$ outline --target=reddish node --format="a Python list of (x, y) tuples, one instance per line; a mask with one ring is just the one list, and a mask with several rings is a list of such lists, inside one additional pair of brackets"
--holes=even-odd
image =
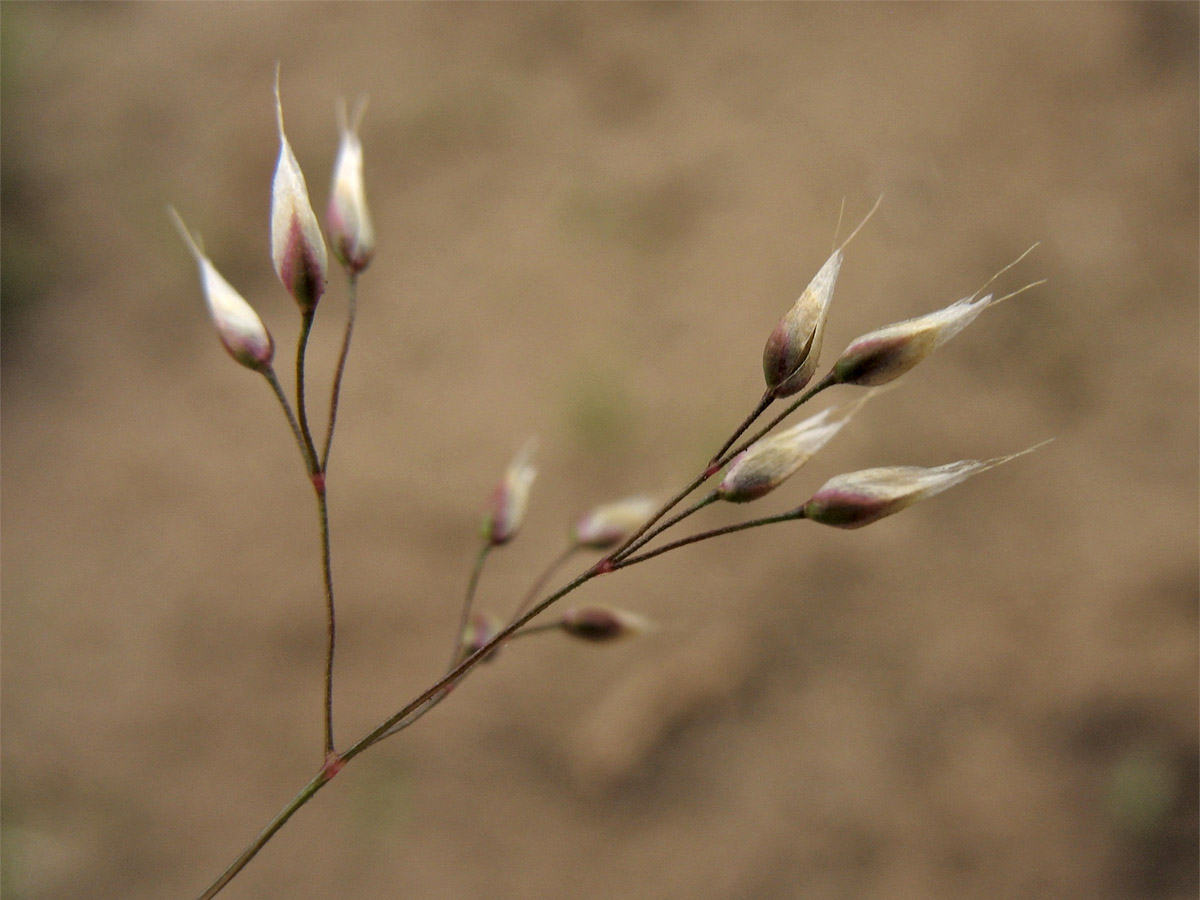
[(327, 781), (331, 779), (338, 774), (345, 764), (345, 760), (341, 756), (336, 753), (330, 753), (327, 757), (323, 766), (322, 770)]

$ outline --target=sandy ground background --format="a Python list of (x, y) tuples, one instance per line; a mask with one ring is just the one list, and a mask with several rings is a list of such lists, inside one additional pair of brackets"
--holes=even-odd
[[(1196, 4), (854, 5), (3, 4), (3, 892), (7, 899), (193, 897), (314, 772), (320, 760), (321, 600), (312, 502), (282, 417), (262, 381), (228, 361), (207, 324), (194, 267), (164, 211), (173, 202), (274, 331), (285, 372), (298, 319), (267, 258), (268, 185), (276, 151), (270, 81), (280, 59), (289, 134), (320, 205), (328, 188), (337, 97), (371, 94), (363, 133), (380, 253), (365, 278), (330, 483), (340, 615), (336, 732), (345, 746), (430, 681), (446, 657), (484, 500), (513, 451), (536, 432), (542, 470), (523, 537), (488, 564), (480, 600), (501, 612), (560, 547), (566, 522), (596, 502), (683, 484), (760, 395), (763, 340), (829, 252), (842, 198), (849, 223), (885, 194), (881, 210), (848, 250), (827, 334), (827, 361), (854, 335), (961, 298), (1038, 239), (1044, 244), (1000, 284), (1049, 283), (987, 314), (862, 415), (761, 512), (786, 510), (838, 471), (1004, 454), (1053, 437), (1047, 448), (862, 532), (782, 525), (690, 549), (588, 587), (580, 599), (635, 608), (659, 623), (654, 636), (605, 650), (553, 636), (516, 644), (419, 726), (351, 764), (228, 889), (229, 898), (1188, 898), (1197, 896), (1197, 8)], [(336, 278), (321, 308), (312, 356), (313, 397), (323, 398), (346, 295)], [(738, 508), (705, 514), (713, 526), (753, 513)]]

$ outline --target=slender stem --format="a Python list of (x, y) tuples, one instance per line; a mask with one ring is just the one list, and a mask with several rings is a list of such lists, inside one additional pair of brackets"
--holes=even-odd
[[(332, 755), (331, 724), (331, 696), (334, 623), (331, 581), (328, 563), (328, 531), (321, 460), (312, 448), (303, 402), (303, 350), (313, 321), (311, 315), (305, 315), (297, 357), (297, 392), (300, 421), (292, 427), (307, 450), (306, 461), (316, 476), (322, 512), (322, 532), (329, 617), (329, 651), (327, 655), (326, 728), (327, 765), (273, 820), (198, 899), (210, 900), (252, 860), (278, 830), (331, 779), (335, 771), (374, 744), (412, 724), (437, 705), (466, 674), (551, 605), (600, 574), (635, 565), (682, 546), (750, 528), (804, 517), (802, 510), (730, 526), (687, 537), (639, 555), (629, 556), (630, 548), (645, 546), (641, 540), (659, 520), (714, 474), (731, 458), (764, 435), (805, 401), (833, 383), (830, 375), (737, 450), (714, 462), (650, 518), (610, 555), (514, 618), (491, 639), (452, 666), (438, 681), (363, 736), (340, 756)], [(469, 617), (471, 602), (489, 545), (482, 549), (473, 572), (463, 615), (464, 620)], [(655, 530), (648, 540), (715, 499), (715, 492)], [(726, 450), (761, 413), (761, 409), (749, 418), (726, 444)], [(327, 767), (331, 759), (337, 763), (333, 769)], [(465, 624), (459, 630), (459, 642)]]
[(332, 387), (328, 424), (323, 450), (320, 458), (322, 472), (327, 470), (338, 409), (342, 380), (350, 346), (356, 316), (357, 294), (357, 272), (351, 271), (348, 276), (348, 311), (346, 325)]
[(301, 431), (289, 402), (279, 382), (273, 367), (268, 366), (262, 373), (270, 385), (286, 416), (298, 446), (306, 471), (311, 473), (312, 463), (308, 455), (308, 450)]
[(718, 468), (722, 467), (737, 455), (744, 451), (771, 431), (799, 407), (825, 389), (837, 383), (832, 370), (823, 379), (793, 402), (765, 426), (735, 449), (726, 453), (723, 458), (718, 458), (712, 465)]
[(452, 687), (448, 687), (430, 700), (423, 706), (411, 713), (378, 737), (373, 743), (377, 743), (407, 728), (415, 723), (434, 708), (451, 693)]
[(302, 323), (298, 338), (296, 360), (296, 401), (299, 430), (307, 452), (310, 475), (316, 475), (321, 471), (319, 458), (317, 454), (308, 423), (305, 396), (305, 382), (304, 371), (307, 342), (312, 329), (315, 313), (315, 309), (302, 313)]
[(332, 777), (328, 770), (322, 769), (272, 820), (266, 827), (198, 898), (198, 900), (210, 900), (228, 884), (262, 848), (286, 822), (322, 788)]
[(335, 754), (333, 734), (333, 676), (336, 635), (336, 620), (333, 591), (329, 523), (325, 473), (315, 448), (308, 422), (305, 395), (305, 362), (307, 343), (313, 326), (315, 308), (302, 313), (302, 322), (297, 344), (296, 365), (296, 388), (298, 429), (306, 449), (310, 476), (317, 499), (326, 613), (326, 629), (327, 633), (323, 699), (323, 747), (326, 760)]
[[(733, 532), (804, 517), (801, 508), (783, 514), (717, 529), (688, 537), (624, 560), (591, 567), (517, 617), (477, 650), (463, 659), (436, 682), (361, 738), (336, 759), (339, 768), (376, 743), (412, 724), (439, 703), (462, 678), (504, 642), (520, 634), (526, 625), (553, 604), (599, 574), (629, 567), (680, 547)], [(329, 769), (323, 769), (272, 821), (201, 896), (198, 900), (210, 900), (250, 862), (285, 822), (333, 777)]]
[(598, 566), (593, 566), (539, 602), (503, 628), (487, 642), (460, 662), (429, 688), (380, 724), (342, 754), (341, 760), (346, 763), (385, 736), (397, 724), (434, 698), (456, 684), (472, 669), (523, 626), (539, 615), (554, 603), (598, 575), (611, 570)]
[(640, 549), (660, 534), (694, 513), (716, 501), (720, 495), (714, 491), (699, 500), (695, 504), (649, 530), (635, 542), (629, 545), (622, 551), (620, 559), (626, 559), (631, 554)]
[[(703, 472), (665, 504), (608, 556), (609, 560), (615, 561), (627, 556), (631, 547), (644, 545), (645, 541), (640, 540), (659, 520), (697, 488), (714, 475), (731, 459), (769, 431), (803, 402), (815, 394), (815, 389), (801, 398), (769, 425), (732, 452), (727, 450), (753, 423), (766, 409), (774, 399), (770, 391), (765, 392), (757, 405), (723, 445)], [(655, 534), (661, 532), (661, 527)]]
[(314, 479), (318, 508), (327, 620), (326, 660), (324, 678), (324, 750), (327, 759), (335, 752), (333, 734), (333, 672), (336, 637), (336, 622), (334, 602), (328, 505), (323, 474)]
[(548, 632), (561, 630), (562, 626), (561, 619), (549, 622), (535, 625), (529, 625), (525, 627), (511, 636), (510, 641), (529, 636)]
[[(514, 620), (524, 612), (556, 570), (577, 550), (579, 546), (572, 544), (544, 570), (515, 611), (510, 621)], [(377, 742), (393, 735), (413, 724), (438, 705), (451, 691), (451, 685), (434, 697), (422, 707), (394, 725), (378, 738)], [(474, 591), (474, 586), (482, 566), (482, 561), (490, 544), (481, 551), (468, 593), (468, 602)], [(526, 628), (513, 634), (510, 639), (543, 630), (548, 630), (559, 627), (555, 624)], [(451, 662), (451, 667), (459, 661), (462, 648), (460, 643)], [(459, 635), (466, 632), (468, 615), (464, 614), (463, 620), (460, 624)]]
[(553, 559), (533, 583), (522, 600), (514, 611), (510, 620), (515, 618), (525, 611), (541, 592), (551, 577), (579, 548), (578, 544), (572, 543)]
[(721, 459), (723, 455), (734, 443), (753, 423), (759, 416), (763, 414), (775, 398), (773, 393), (769, 388), (763, 395), (760, 401), (743, 422), (733, 433), (713, 456), (710, 462), (715, 463)]
[(637, 541), (666, 514), (709, 478), (717, 471), (711, 466), (698, 476), (657, 511), (641, 526), (634, 532), (615, 550), (608, 555), (607, 559), (613, 561), (620, 559), (627, 549)]
[(804, 519), (803, 507), (782, 514), (718, 528), (680, 539), (635, 556), (625, 558), (613, 564), (614, 571), (640, 563), (665, 553), (690, 544), (744, 530), (787, 521)]
[(466, 593), (463, 604), (458, 627), (454, 635), (453, 649), (448, 665), (448, 669), (454, 667), (461, 658), (463, 643), (463, 637), (469, 624), (474, 598), (484, 565), (493, 546), (490, 541), (485, 540), (477, 556), (470, 576)]

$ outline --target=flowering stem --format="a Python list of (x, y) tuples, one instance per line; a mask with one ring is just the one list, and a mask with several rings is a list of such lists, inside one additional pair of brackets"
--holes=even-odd
[(302, 457), (306, 471), (311, 472), (312, 464), (308, 455), (308, 451), (299, 426), (290, 405), (273, 368), (268, 365), (262, 372), (272, 389), (282, 408), (292, 430)]
[(561, 630), (562, 626), (559, 620), (527, 626), (514, 634), (509, 641), (533, 635)]
[(464, 635), (468, 625), (475, 595), (484, 565), (493, 545), (490, 541), (485, 540), (478, 554), (470, 576), (457, 631), (455, 632), (453, 650), (448, 666), (452, 668), (460, 660)]
[(778, 515), (749, 521), (715, 529), (680, 539), (636, 556), (627, 557), (613, 564), (613, 570), (622, 569), (648, 560), (665, 553), (693, 543), (752, 528), (788, 521), (804, 519), (803, 507)]
[(606, 570), (593, 566), (583, 572), (565, 585), (541, 600), (527, 611), (507, 625), (488, 641), (462, 660), (435, 683), (397, 712), (384, 721), (343, 753), (340, 758), (346, 763), (376, 742), (398, 723), (458, 682), (472, 669), (526, 624), (556, 602)]
[(717, 492), (713, 491), (699, 500), (692, 506), (653, 528), (646, 531), (640, 538), (629, 544), (621, 551), (619, 556), (611, 557), (616, 561), (627, 559), (634, 552), (643, 547), (650, 541), (663, 532), (699, 510), (715, 502), (719, 496)]
[(697, 477), (658, 510), (641, 526), (628, 537), (618, 548), (608, 555), (607, 560), (617, 560), (657, 522), (716, 472), (711, 465), (707, 470)]
[(351, 341), (356, 315), (357, 291), (357, 272), (351, 271), (348, 277), (348, 311), (346, 325), (333, 383), (328, 423), (324, 446), (320, 459), (322, 472), (327, 470), (339, 402), (342, 380)]
[(426, 712), (422, 708), (440, 699), (460, 680), (503, 642), (552, 604), (600, 573), (594, 566), (585, 571), (566, 585), (545, 598), (527, 612), (512, 622), (470, 656), (466, 657), (433, 685), (363, 737), (341, 755), (335, 768), (324, 767), (295, 798), (276, 815), (268, 825), (200, 896), (197, 900), (210, 900), (234, 878), (258, 853), (280, 828), (327, 783), (340, 768), (378, 741), (394, 732), (393, 728), (418, 712)]
[(722, 467), (736, 456), (747, 449), (753, 444), (771, 431), (799, 407), (820, 392), (836, 383), (832, 370), (823, 379), (792, 403), (769, 423), (735, 449), (726, 453), (722, 459), (719, 454), (712, 465), (716, 467)]
[(302, 314), (302, 322), (297, 344), (296, 367), (296, 399), (299, 429), (306, 451), (310, 476), (318, 474), (322, 471), (308, 423), (305, 396), (305, 382), (304, 371), (307, 342), (312, 329), (315, 314), (315, 310), (308, 310)]
[(196, 900), (211, 900), (231, 881), (289, 819), (319, 791), (332, 777), (329, 771), (323, 768), (300, 792), (291, 802), (281, 810), (263, 830), (207, 889)]
[[(521, 629), (550, 606), (598, 575), (637, 564), (683, 546), (741, 530), (804, 517), (802, 510), (716, 529), (687, 537), (632, 557), (629, 553), (644, 546), (646, 542), (717, 498), (715, 491), (655, 529), (659, 521), (733, 457), (777, 425), (797, 407), (833, 382), (829, 375), (736, 451), (717, 455), (714, 462), (652, 516), (614, 552), (523, 612), (519, 611), (505, 627), (472, 653), (452, 663), (448, 671), (426, 690), (374, 728), (339, 756), (332, 756), (337, 766), (324, 768), (273, 820), (198, 900), (209, 900), (240, 872), (292, 815), (332, 778), (336, 770), (373, 745), (411, 725), (441, 702), (464, 676), (508, 639), (523, 633)], [(328, 761), (332, 753), (332, 669), (334, 632), (333, 603), (328, 550), (328, 528), (321, 460), (313, 453), (310, 458), (320, 477), (318, 494), (322, 512), (322, 536), (329, 621), (329, 638), (326, 673), (326, 745)], [(473, 568), (456, 643), (455, 658), (461, 653), (461, 642), (482, 568), (491, 544), (483, 545)], [(303, 348), (312, 319), (306, 314), (297, 361), (298, 401), (301, 414), (300, 425), (293, 428), (300, 436), (307, 435), (303, 403)], [(766, 405), (760, 401), (760, 406), (725, 444), (726, 449), (760, 416)], [(566, 552), (538, 579), (530, 593), (531, 597), (567, 557)], [(300, 438), (302, 447), (311, 446), (311, 440)]]
[[(553, 604), (598, 575), (637, 564), (682, 546), (741, 530), (804, 517), (801, 508), (780, 515), (716, 529), (679, 540), (639, 555), (592, 566), (515, 618), (481, 647), (462, 659), (430, 687), (361, 738), (337, 758), (337, 767), (324, 767), (297, 796), (275, 816), (270, 823), (201, 896), (198, 900), (210, 900), (249, 863), (278, 830), (329, 781), (339, 769), (371, 746), (411, 725), (444, 699), (456, 684), (503, 643), (513, 637), (542, 630), (540, 626), (530, 629), (524, 627)], [(712, 501), (707, 498), (662, 527), (667, 527)], [(705, 479), (700, 478), (681, 495), (680, 499)], [(486, 556), (486, 548), (480, 552), (480, 561)], [(483, 562), (477, 561), (476, 572), (481, 568)], [(653, 524), (653, 520), (643, 530), (643, 534)]]
[[(643, 537), (659, 520), (697, 488), (718, 472), (735, 456), (770, 431), (799, 406), (825, 387), (832, 376), (828, 376), (819, 385), (804, 395), (768, 425), (732, 452), (728, 449), (753, 423), (775, 399), (770, 391), (765, 392), (757, 405), (723, 445), (721, 450), (714, 456), (705, 470), (656, 512), (606, 558), (614, 562), (628, 556), (631, 549), (645, 544)], [(652, 536), (660, 533), (677, 519), (667, 525), (656, 529)]]
[(554, 558), (551, 562), (530, 587), (525, 596), (515, 610), (511, 618), (514, 619), (527, 609), (544, 587), (550, 578), (579, 548), (577, 544), (572, 543), (564, 551)]
[(323, 473), (313, 479), (317, 498), (321, 544), (322, 561), (327, 618), (326, 660), (324, 678), (324, 752), (327, 759), (334, 753), (333, 726), (333, 671), (336, 634), (336, 625), (333, 588), (328, 508), (324, 477)]
[(323, 750), (327, 760), (335, 753), (333, 735), (333, 674), (336, 633), (336, 620), (333, 589), (328, 509), (325, 473), (321, 460), (317, 454), (308, 423), (305, 396), (305, 378), (304, 369), (307, 343), (314, 322), (315, 308), (302, 312), (302, 323), (298, 338), (296, 361), (296, 386), (298, 429), (305, 448), (310, 477), (317, 499), (326, 613), (327, 634), (323, 700)]
[(773, 393), (769, 388), (763, 395), (758, 404), (741, 424), (712, 457), (710, 464), (716, 464), (734, 443), (753, 423), (757, 418), (763, 414), (775, 398)]

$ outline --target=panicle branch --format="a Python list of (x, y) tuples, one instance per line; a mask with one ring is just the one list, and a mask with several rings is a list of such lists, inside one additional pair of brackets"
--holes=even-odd
[[(285, 413), (317, 498), (327, 633), (323, 701), (324, 760), (317, 774), (200, 896), (207, 900), (229, 883), (295, 813), (355, 757), (386, 738), (409, 727), (441, 703), (479, 664), (493, 660), (508, 640), (558, 632), (580, 641), (607, 643), (647, 632), (649, 622), (637, 612), (581, 603), (539, 620), (550, 608), (595, 578), (700, 542), (769, 525), (805, 520), (849, 530), (871, 524), (1041, 446), (1006, 456), (926, 467), (894, 466), (858, 470), (829, 479), (805, 502), (786, 511), (660, 540), (718, 501), (742, 505), (775, 493), (833, 439), (876, 391), (819, 412), (788, 428), (778, 428), (795, 410), (835, 385), (882, 386), (909, 371), (971, 323), (984, 310), (1039, 283), (1035, 282), (998, 299), (983, 292), (1031, 251), (1032, 247), (990, 278), (977, 292), (934, 312), (870, 331), (851, 342), (824, 375), (816, 379), (825, 329), (846, 247), (878, 209), (881, 197), (819, 269), (767, 338), (763, 351), (764, 393), (695, 477), (663, 504), (643, 494), (596, 506), (569, 526), (567, 544), (533, 579), (506, 620), (477, 607), (485, 564), (494, 552), (519, 536), (538, 472), (532, 460), (536, 444), (531, 438), (514, 457), (485, 504), (478, 549), (468, 579), (448, 664), (432, 683), (339, 754), (333, 733), (336, 616), (326, 473), (356, 313), (358, 279), (375, 255), (375, 234), (363, 182), (363, 148), (358, 134), (366, 100), (349, 120), (344, 102), (338, 108), (339, 143), (325, 218), (334, 255), (346, 274), (349, 310), (332, 384), (324, 445), (318, 454), (310, 429), (305, 387), (307, 345), (329, 272), (325, 242), (311, 205), (303, 174), (285, 133), (277, 67), (274, 100), (280, 150), (273, 177), (270, 227), (272, 263), (280, 281), (298, 304), (302, 319), (296, 351), (295, 412), (273, 369), (274, 341), (255, 311), (219, 273), (173, 208), (169, 212), (199, 268), (204, 299), (222, 345), (238, 363), (264, 375)], [(586, 567), (548, 593), (545, 588), (568, 561), (585, 552), (595, 555)], [(748, 438), (743, 437), (776, 401), (789, 399), (787, 406)]]

